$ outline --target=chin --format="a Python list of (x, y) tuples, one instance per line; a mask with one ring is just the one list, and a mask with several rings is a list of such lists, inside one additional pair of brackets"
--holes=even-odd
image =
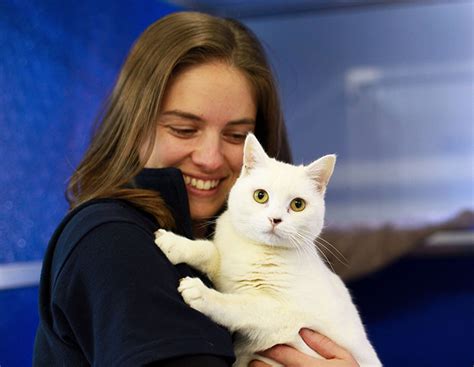
[(189, 204), (191, 217), (192, 220), (204, 220), (216, 217), (220, 212), (221, 209), (224, 204), (217, 201), (195, 200), (190, 200)]
[(212, 208), (202, 208), (202, 204), (199, 209), (193, 209), (192, 205), (190, 208), (191, 219), (194, 221), (207, 220), (212, 218), (216, 216), (218, 209)]
[(191, 212), (191, 220), (194, 221), (199, 221), (206, 220), (210, 219), (213, 215), (208, 213), (195, 213)]
[(257, 241), (270, 246), (285, 248), (289, 248), (287, 244), (288, 240), (277, 233), (262, 233), (255, 237), (258, 237)]

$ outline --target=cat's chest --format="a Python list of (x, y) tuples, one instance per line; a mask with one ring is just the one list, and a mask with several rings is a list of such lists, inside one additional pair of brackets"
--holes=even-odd
[(289, 270), (290, 265), (286, 259), (279, 255), (261, 248), (254, 248), (244, 245), (233, 251), (224, 251), (221, 254), (220, 274), (218, 287), (225, 291), (231, 291), (236, 293), (257, 291), (272, 292), (280, 293), (286, 290), (292, 282), (292, 276)]

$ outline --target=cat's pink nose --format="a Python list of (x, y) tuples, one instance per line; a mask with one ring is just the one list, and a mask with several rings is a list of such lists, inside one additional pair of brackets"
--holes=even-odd
[(273, 226), (275, 226), (281, 222), (282, 222), (282, 219), (278, 218), (269, 218), (269, 219)]

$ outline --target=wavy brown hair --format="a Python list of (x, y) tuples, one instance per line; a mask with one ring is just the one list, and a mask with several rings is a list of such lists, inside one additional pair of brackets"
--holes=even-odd
[[(291, 157), (275, 81), (261, 44), (249, 29), (236, 20), (220, 18), (197, 12), (178, 12), (167, 16), (150, 25), (135, 42), (120, 72), (114, 88), (97, 120), (92, 140), (82, 160), (70, 179), (66, 192), (66, 197), (72, 209), (89, 200), (100, 198), (116, 198), (125, 200), (153, 215), (160, 225), (166, 228), (173, 227), (173, 219), (157, 191), (126, 187), (145, 165), (154, 144), (156, 125), (162, 101), (169, 79), (185, 67), (217, 60), (227, 62), (245, 74), (255, 90), (257, 110), (255, 134), (269, 155), (290, 163)], [(145, 152), (140, 151), (147, 147)]]

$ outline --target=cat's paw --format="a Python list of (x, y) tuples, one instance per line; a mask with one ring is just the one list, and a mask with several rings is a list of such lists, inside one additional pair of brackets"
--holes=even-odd
[(167, 257), (174, 265), (185, 262), (185, 258), (186, 254), (185, 247), (182, 243), (182, 237), (170, 232), (163, 229), (159, 229), (159, 230), (155, 232), (155, 243)]
[(184, 277), (186, 278), (181, 279), (179, 285), (178, 290), (181, 294), (185, 302), (194, 309), (195, 309), (201, 312), (204, 312), (207, 301), (206, 296), (209, 292), (209, 288), (198, 278)]

